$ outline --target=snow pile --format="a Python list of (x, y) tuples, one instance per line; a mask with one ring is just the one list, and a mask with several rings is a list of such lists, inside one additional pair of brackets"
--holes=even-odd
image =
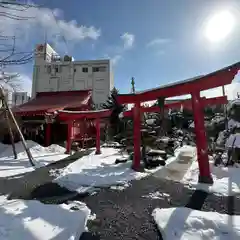
[(233, 129), (234, 127), (239, 128), (240, 128), (240, 122), (237, 121), (233, 119), (230, 119), (228, 122), (228, 127), (229, 129)]
[(219, 133), (216, 143), (218, 143), (216, 144), (220, 146), (224, 146), (224, 145), (229, 135), (228, 131), (226, 130), (219, 132)]
[(197, 161), (194, 161), (191, 166), (187, 172), (184, 176), (182, 181), (185, 185), (186, 184), (192, 188), (195, 188), (210, 192), (217, 194), (217, 195), (228, 196), (236, 195), (240, 193), (240, 169), (235, 167), (219, 167), (221, 166), (215, 167), (213, 162), (214, 161), (210, 159), (210, 167), (214, 183), (212, 184), (214, 185), (202, 184), (198, 183), (199, 170), (198, 163)]
[(224, 214), (220, 214), (216, 212), (204, 212), (190, 209), (182, 207), (183, 208), (176, 208), (160, 209), (158, 208), (153, 211), (152, 215), (161, 233), (164, 240), (204, 240), (215, 240), (219, 239), (224, 240), (236, 240), (240, 239), (240, 216), (232, 216)]
[(218, 115), (214, 116), (211, 120), (211, 124), (215, 124), (215, 125), (219, 124), (223, 122), (225, 122), (225, 117), (220, 115)]
[(36, 239), (47, 240), (53, 239), (64, 240), (78, 240), (86, 227), (86, 223), (90, 214), (90, 211), (85, 204), (76, 203), (68, 205), (64, 204), (60, 205), (46, 205), (36, 201), (32, 201), (12, 200), (10, 201), (0, 202), (0, 240), (17, 240), (21, 239), (28, 240)]
[[(116, 159), (120, 159), (124, 157), (119, 153), (119, 150), (112, 148), (101, 148), (102, 154), (96, 156), (94, 152), (87, 156), (85, 156), (67, 166), (54, 181), (60, 185), (69, 189), (70, 190), (80, 192), (88, 190), (94, 187), (104, 187), (114, 185), (125, 185), (129, 181), (142, 178), (162, 168), (162, 165), (153, 170), (147, 170), (143, 173), (135, 171), (131, 169), (132, 161), (129, 161), (125, 163), (115, 164)], [(173, 157), (166, 161), (167, 165), (170, 162), (175, 160), (176, 158)]]
[(231, 147), (236, 148), (240, 148), (240, 133), (235, 133), (237, 134), (231, 134), (227, 140), (225, 146), (228, 148), (233, 148)]
[[(0, 144), (0, 177), (5, 177), (23, 173), (35, 170), (30, 164), (27, 155), (21, 142), (17, 142), (15, 146), (18, 157), (18, 159), (14, 159), (12, 147), (11, 145)], [(64, 153), (66, 148), (56, 145), (52, 145), (48, 147), (44, 147), (32, 141), (27, 141), (27, 145), (31, 152), (33, 156), (36, 167), (40, 167), (62, 159), (68, 156), (70, 156)]]
[(233, 106), (240, 106), (240, 99), (234, 99), (236, 100), (229, 101), (228, 105), (227, 106), (227, 111), (229, 111), (233, 108), (235, 107)]

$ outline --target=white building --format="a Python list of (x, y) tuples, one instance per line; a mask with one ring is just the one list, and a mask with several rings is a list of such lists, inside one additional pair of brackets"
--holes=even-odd
[(32, 98), (35, 97), (37, 92), (47, 92), (83, 90), (92, 90), (94, 103), (99, 107), (103, 103), (105, 103), (108, 97), (110, 92), (114, 86), (113, 77), (111, 69), (110, 60), (101, 60), (79, 61), (73, 61), (72, 57), (68, 56), (65, 56), (62, 58), (57, 54), (49, 44), (41, 44), (36, 47), (34, 67), (33, 71), (32, 94)]
[(29, 97), (27, 92), (12, 92), (12, 99), (11, 106), (17, 106), (25, 103), (29, 101)]

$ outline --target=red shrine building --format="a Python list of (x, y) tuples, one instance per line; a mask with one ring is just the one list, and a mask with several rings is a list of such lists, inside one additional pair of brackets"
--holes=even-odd
[(100, 109), (102, 104), (106, 102), (114, 85), (113, 76), (110, 60), (75, 61), (71, 56), (60, 57), (57, 53), (49, 44), (38, 44), (35, 50), (35, 57), (33, 70), (32, 91), (32, 97), (28, 102), (13, 108), (13, 113), (21, 119), (21, 128), (26, 137), (35, 140), (39, 140), (47, 146), (51, 144), (65, 141), (68, 137), (70, 125), (71, 127), (71, 139), (77, 139), (80, 141), (84, 139), (91, 139), (89, 135), (95, 135), (94, 121), (90, 119), (83, 121), (73, 121), (70, 119), (59, 119), (58, 112), (63, 110), (72, 111), (88, 111), (94, 109)]

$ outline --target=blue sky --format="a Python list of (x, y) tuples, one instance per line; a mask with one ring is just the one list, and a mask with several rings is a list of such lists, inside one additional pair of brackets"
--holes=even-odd
[[(35, 44), (44, 41), (44, 33), (47, 33), (47, 40), (54, 44), (57, 51), (62, 54), (68, 52), (77, 60), (103, 58), (111, 58), (114, 63), (114, 72), (115, 86), (123, 93), (129, 92), (131, 87), (130, 82), (131, 76), (135, 77), (136, 89), (141, 90), (159, 86), (171, 82), (210, 72), (240, 60), (240, 50), (239, 46), (240, 36), (240, 0), (234, 0), (123, 0), (119, 1), (107, 0), (35, 0), (34, 3), (44, 6), (44, 9), (30, 10), (28, 14), (37, 16), (33, 24), (27, 23), (20, 26), (22, 32), (27, 32), (24, 36), (24, 40), (19, 44), (22, 49), (32, 50)], [(227, 38), (222, 41), (214, 43), (208, 41), (204, 34), (207, 21), (213, 14), (228, 9), (235, 17), (235, 28)], [(31, 86), (32, 63), (13, 69), (23, 74), (25, 81), (25, 86)], [(60, 37), (55, 36), (64, 35), (67, 40), (67, 49)], [(58, 25), (51, 14), (51, 10), (55, 13)]]

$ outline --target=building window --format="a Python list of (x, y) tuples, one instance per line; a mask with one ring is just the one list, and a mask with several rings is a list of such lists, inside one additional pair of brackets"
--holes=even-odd
[(82, 70), (82, 72), (87, 73), (88, 72), (88, 68), (87, 67), (83, 67)]
[(59, 65), (55, 65), (55, 73), (59, 73), (60, 71), (60, 66)]
[(106, 67), (99, 67), (99, 71), (102, 72), (106, 72)]
[(99, 67), (93, 67), (93, 72), (99, 72)]
[(93, 72), (105, 72), (106, 71), (106, 67), (93, 67)]
[(51, 71), (51, 66), (47, 66), (47, 71), (50, 75)]

